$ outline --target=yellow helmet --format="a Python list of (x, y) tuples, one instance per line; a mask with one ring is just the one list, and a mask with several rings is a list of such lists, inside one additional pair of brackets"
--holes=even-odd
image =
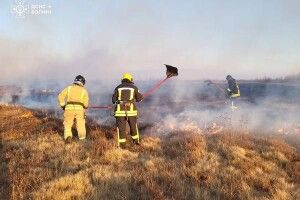
[(122, 80), (126, 79), (132, 82), (133, 80), (133, 78), (131, 74), (129, 73), (125, 73), (124, 75), (123, 73)]

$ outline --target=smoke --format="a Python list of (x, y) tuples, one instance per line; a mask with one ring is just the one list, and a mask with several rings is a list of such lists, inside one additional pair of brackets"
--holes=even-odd
[[(300, 106), (299, 102), (300, 98), (300, 86), (288, 83), (276, 84), (259, 82), (253, 83), (240, 83), (242, 97), (234, 101), (234, 105), (238, 107), (237, 109), (231, 109), (231, 100), (227, 99), (223, 93), (211, 85), (209, 86), (200, 81), (196, 82), (188, 82), (183, 83), (181, 82), (173, 84), (170, 89), (166, 87), (159, 92), (148, 104), (142, 106), (142, 114), (148, 117), (141, 117), (140, 121), (147, 123), (149, 117), (154, 125), (150, 128), (146, 130), (147, 134), (151, 134), (163, 136), (175, 131), (195, 131), (199, 133), (216, 133), (221, 132), (226, 129), (230, 130), (235, 129), (242, 130), (246, 132), (280, 133), (285, 134), (298, 134), (300, 125)], [(226, 86), (225, 82), (221, 85), (222, 87)]]
[[(173, 78), (159, 90), (139, 104), (140, 110), (139, 120), (143, 124), (151, 124), (152, 129), (144, 130), (150, 134), (166, 134), (172, 130), (184, 130), (188, 127), (203, 132), (210, 130), (216, 131), (229, 127), (253, 130), (274, 130), (299, 124), (299, 87), (284, 84), (244, 83), (240, 85), (242, 96), (248, 98), (235, 103), (239, 108), (233, 111), (230, 108), (231, 102), (217, 89), (206, 85), (199, 79), (210, 78), (222, 79), (228, 74), (245, 79), (269, 76), (278, 77), (299, 72), (300, 61), (298, 56), (299, 48), (299, 32), (298, 1), (245, 3), (229, 2), (197, 2), (185, 1), (173, 3), (169, 2), (140, 1), (124, 2), (103, 1), (101, 4), (94, 2), (74, 3), (65, 5), (53, 3), (53, 15), (45, 17), (29, 18), (19, 21), (12, 19), (10, 14), (4, 17), (8, 31), (0, 30), (0, 62), (1, 85), (19, 85), (23, 91), (6, 91), (1, 96), (1, 102), (17, 103), (32, 108), (58, 109), (56, 95), (73, 80), (76, 75), (81, 74), (88, 80), (86, 85), (91, 97), (91, 105), (105, 105), (111, 103), (111, 95), (123, 72), (132, 72), (140, 90), (144, 92), (157, 82), (155, 80), (163, 76), (164, 69), (162, 64), (166, 63), (178, 66), (180, 75), (177, 80)], [(101, 124), (113, 124), (114, 119), (109, 110), (90, 110), (86, 113)], [(226, 83), (220, 83), (225, 89)]]
[[(266, 132), (290, 134), (299, 133), (300, 120), (300, 85), (293, 83), (279, 83), (259, 81), (253, 82), (240, 81), (240, 86), (242, 98), (234, 100), (234, 105), (238, 107), (237, 109), (231, 109), (231, 100), (227, 98), (224, 92), (212, 85), (208, 85), (203, 81), (180, 81), (172, 78), (158, 90), (137, 105), (139, 109), (139, 123), (143, 130), (143, 134), (163, 136), (175, 131), (192, 131), (203, 134), (219, 133), (226, 129), (240, 129), (246, 132)], [(3, 86), (0, 99), (2, 103), (7, 103), (12, 102), (36, 109), (44, 109), (60, 111), (60, 115), (56, 115), (62, 118), (62, 112), (59, 107), (57, 101), (57, 95), (62, 89), (68, 85), (54, 82), (42, 82), (36, 81), (31, 84), (23, 88)], [(119, 83), (117, 80), (115, 84), (98, 81), (88, 83), (87, 88), (90, 95), (90, 105), (111, 105), (111, 97), (115, 88)], [(112, 110), (106, 110), (88, 109), (87, 116), (102, 125), (114, 126), (115, 121)], [(141, 81), (136, 83), (142, 93), (146, 91), (156, 83), (156, 81)], [(227, 86), (225, 82), (218, 82), (219, 86), (224, 88)]]

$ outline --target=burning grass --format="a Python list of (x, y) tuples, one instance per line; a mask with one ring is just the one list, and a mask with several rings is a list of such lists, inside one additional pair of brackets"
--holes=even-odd
[(300, 199), (300, 160), (299, 149), (290, 146), (281, 139), (268, 138), (267, 136), (246, 134), (230, 131), (222, 131), (222, 134), (204, 135), (197, 131), (182, 130), (169, 133), (163, 137), (155, 136), (145, 136), (140, 147), (130, 146), (126, 150), (116, 149), (114, 142), (114, 128), (108, 127), (102, 127), (89, 120), (88, 125), (88, 139), (84, 141), (76, 141), (67, 146), (63, 143), (62, 134), (62, 122), (45, 112), (28, 110), (22, 107), (0, 106), (1, 152), (1, 174), (0, 199)]

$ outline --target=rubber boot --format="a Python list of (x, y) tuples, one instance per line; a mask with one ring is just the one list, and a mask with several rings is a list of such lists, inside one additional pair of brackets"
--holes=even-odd
[(119, 146), (119, 148), (124, 149), (126, 148), (126, 143), (120, 143)]
[(67, 137), (66, 141), (65, 139), (65, 144), (70, 144), (72, 141), (72, 139), (69, 135), (69, 137)]
[(140, 144), (139, 140), (135, 139), (137, 140), (133, 140), (133, 144), (137, 145), (141, 145)]

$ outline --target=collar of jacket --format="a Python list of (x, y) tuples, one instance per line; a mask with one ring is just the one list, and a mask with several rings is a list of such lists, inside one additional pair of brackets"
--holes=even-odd
[(77, 83), (73, 83), (73, 85), (76, 85), (82, 87), (84, 86)]

